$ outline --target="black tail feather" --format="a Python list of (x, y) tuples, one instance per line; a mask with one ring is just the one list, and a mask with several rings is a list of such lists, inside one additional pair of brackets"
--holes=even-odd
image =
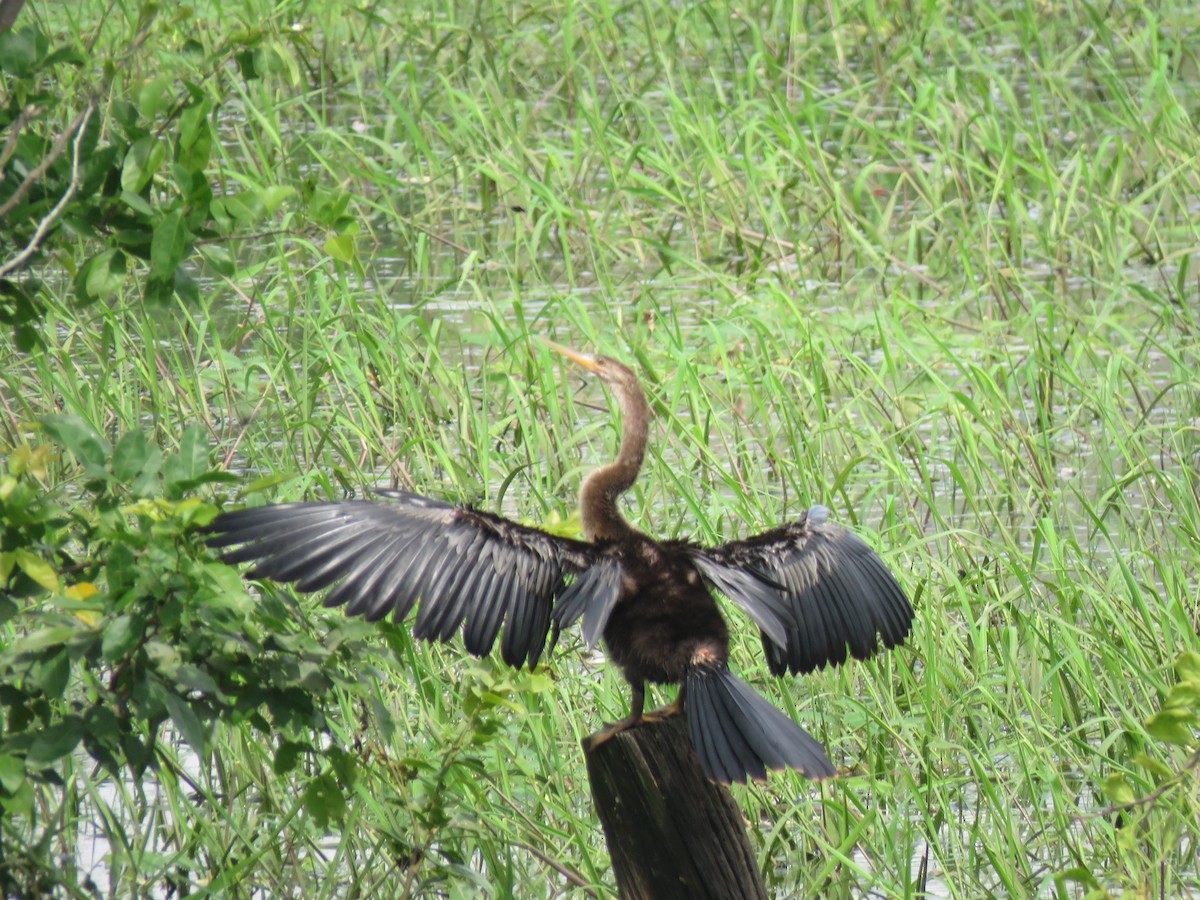
[(833, 777), (835, 769), (819, 743), (725, 667), (699, 666), (690, 670), (687, 678), (685, 699), (690, 740), (706, 774), (715, 781), (744, 783), (749, 779), (764, 780), (768, 769), (794, 768), (813, 780)]

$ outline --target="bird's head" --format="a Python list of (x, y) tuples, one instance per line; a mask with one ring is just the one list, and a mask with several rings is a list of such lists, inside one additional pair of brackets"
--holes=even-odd
[(636, 374), (627, 366), (609, 357), (595, 354), (582, 353), (543, 338), (542, 342), (547, 346), (591, 373), (595, 374), (603, 381), (613, 387), (637, 387), (638, 381)]

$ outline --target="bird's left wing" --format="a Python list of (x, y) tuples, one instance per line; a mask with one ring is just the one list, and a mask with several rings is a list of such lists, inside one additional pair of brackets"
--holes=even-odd
[(876, 553), (861, 539), (847, 529), (826, 522), (828, 510), (816, 506), (797, 521), (741, 541), (730, 542), (714, 548), (692, 548), (691, 553), (698, 570), (709, 584), (746, 611), (763, 632), (763, 647), (773, 674), (808, 672), (826, 665), (843, 663), (848, 654), (862, 660), (876, 653), (880, 642), (887, 648), (901, 643), (909, 632), (914, 613), (906, 594)]
[[(207, 528), (211, 547), (226, 548), (222, 558), (229, 563), (255, 562), (249, 576), (293, 583), (301, 593), (330, 588), (325, 606), (346, 606), (346, 612), (373, 621), (391, 613), (398, 622), (421, 600), (412, 634), (420, 639), (450, 641), (461, 625), (465, 646), (473, 655), (487, 655), (504, 625), (501, 647), (503, 660), (514, 667), (535, 666), (546, 645), (556, 598), (572, 588), (581, 610), (601, 610), (615, 601), (602, 592), (614, 588), (603, 563), (597, 576), (588, 571), (601, 560), (592, 544), (557, 536), (498, 516), (397, 491), (388, 491), (389, 502), (356, 500), (322, 503), (290, 503), (244, 509), (221, 514)], [(566, 582), (569, 575), (578, 576), (569, 589)]]

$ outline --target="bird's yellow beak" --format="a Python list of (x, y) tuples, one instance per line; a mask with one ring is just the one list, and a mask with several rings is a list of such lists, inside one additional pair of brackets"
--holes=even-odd
[(589, 354), (584, 354), (557, 343), (545, 338), (538, 338), (541, 342), (551, 349), (586, 369), (593, 372), (597, 371), (598, 367), (596, 362), (593, 356)]

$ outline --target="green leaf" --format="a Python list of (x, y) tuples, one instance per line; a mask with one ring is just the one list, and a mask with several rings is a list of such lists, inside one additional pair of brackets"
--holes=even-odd
[(136, 562), (132, 550), (127, 543), (115, 543), (109, 552), (107, 569), (108, 575), (108, 592), (110, 597), (121, 597), (131, 589), (137, 577)]
[(33, 810), (34, 802), (34, 792), (32, 782), (27, 778), (11, 797), (0, 797), (0, 809), (14, 817), (29, 819)]
[(1144, 768), (1154, 777), (1155, 781), (1159, 783), (1173, 777), (1175, 774), (1174, 770), (1160, 761), (1152, 758), (1143, 753), (1135, 754), (1133, 761)]
[(250, 223), (262, 217), (265, 212), (261, 200), (256, 192), (250, 191), (244, 191), (218, 198), (211, 204), (214, 217), (220, 219), (232, 219), (242, 223)]
[(134, 773), (134, 778), (139, 778), (153, 760), (157, 734), (156, 730), (150, 734), (143, 740), (138, 734), (131, 732), (126, 732), (121, 735), (120, 745), (130, 770)]
[(20, 78), (26, 77), (34, 72), (44, 60), (49, 49), (49, 40), (40, 30), (32, 26), (0, 32), (0, 69)]
[(140, 112), (146, 119), (153, 119), (171, 102), (167, 91), (171, 84), (171, 79), (161, 76), (143, 82), (137, 94), (137, 105)]
[(206, 244), (196, 247), (199, 253), (213, 270), (224, 276), (232, 276), (236, 271), (236, 260), (232, 253), (227, 249), (218, 245)]
[(71, 715), (45, 729), (33, 740), (27, 755), (27, 764), (36, 768), (45, 768), (73, 751), (82, 739), (84, 732), (84, 722), (80, 716)]
[[(135, 192), (129, 191), (122, 191), (121, 200), (128, 208), (148, 219), (153, 219), (156, 214), (152, 204)], [(128, 231), (117, 231), (117, 237), (128, 246), (133, 246), (142, 242), (142, 233), (140, 229), (132, 234)]]
[(39, 664), (32, 673), (36, 684), (47, 696), (54, 698), (61, 698), (65, 692), (71, 670), (69, 653), (64, 649)]
[(207, 732), (201, 720), (196, 714), (187, 700), (172, 692), (168, 692), (164, 698), (167, 709), (173, 722), (187, 743), (199, 754), (203, 756), (207, 753)]
[(153, 459), (157, 448), (151, 445), (144, 432), (137, 430), (126, 433), (118, 442), (113, 450), (113, 474), (122, 483), (128, 484), (150, 464), (156, 468), (161, 459), (161, 452), (158, 452), (158, 460)]
[(145, 644), (144, 649), (153, 667), (166, 678), (172, 679), (181, 662), (179, 652), (170, 644), (157, 640), (150, 640)]
[(185, 223), (182, 210), (177, 209), (170, 213), (155, 227), (151, 244), (151, 277), (163, 280), (172, 279), (188, 248), (191, 238), (191, 234)]
[(299, 663), (296, 679), (296, 683), (306, 690), (316, 694), (321, 694), (328, 690), (330, 686), (329, 681), (320, 663), (302, 659)]
[(255, 493), (265, 491), (279, 484), (287, 482), (294, 478), (294, 473), (277, 472), (258, 478), (239, 490), (238, 494), (239, 498)]
[(296, 194), (295, 187), (276, 185), (260, 189), (258, 195), (262, 206), (267, 214), (273, 214), (282, 203)]
[(328, 759), (337, 778), (339, 783), (344, 786), (352, 786), (356, 783), (358, 775), (358, 767), (357, 758), (336, 745), (332, 745), (325, 751), (324, 756)]
[(93, 476), (107, 477), (106, 465), (111, 452), (111, 445), (89, 423), (78, 417), (67, 415), (46, 416), (39, 420), (44, 431), (59, 444), (67, 449), (82, 466)]
[(1189, 711), (1193, 714), (1200, 713), (1200, 681), (1182, 681), (1171, 687), (1163, 707)]
[(26, 776), (26, 768), (23, 760), (14, 756), (5, 754), (0, 756), (0, 789), (11, 795), (15, 793), (24, 781)]
[(517, 684), (518, 689), (523, 692), (534, 693), (547, 693), (555, 690), (555, 685), (552, 679), (547, 675), (541, 672), (531, 674), (526, 678), (521, 679)]
[(166, 493), (169, 499), (177, 499), (192, 485), (205, 479), (208, 472), (208, 445), (203, 433), (198, 426), (190, 426), (181, 435), (179, 452), (167, 458), (163, 465)]
[(1146, 730), (1157, 740), (1180, 746), (1189, 747), (1196, 742), (1197, 717), (1195, 713), (1187, 709), (1165, 708), (1145, 722)]
[(211, 130), (208, 125), (208, 116), (211, 110), (211, 104), (207, 99), (190, 105), (182, 111), (179, 117), (179, 138), (181, 146), (190, 148), (210, 134)]
[(122, 169), (121, 184), (124, 190), (136, 194), (140, 193), (149, 183), (166, 158), (167, 148), (159, 139), (150, 136), (139, 139), (132, 145), (126, 155)]
[(147, 277), (143, 283), (143, 295), (145, 303), (152, 306), (157, 305), (164, 306), (173, 300), (174, 294), (174, 288), (173, 279), (169, 281), (153, 277)]
[(80, 268), (75, 278), (74, 284), (76, 296), (81, 303), (85, 304), (110, 297), (118, 293), (125, 282), (127, 274), (126, 255), (122, 250), (110, 249), (97, 254), (86, 261)]
[(219, 687), (215, 681), (208, 673), (193, 665), (185, 663), (179, 666), (174, 675), (176, 685), (182, 689), (189, 691), (199, 691), (211, 695), (216, 695), (220, 693)]
[(42, 587), (51, 592), (57, 592), (60, 587), (60, 581), (57, 573), (51, 564), (26, 548), (20, 547), (14, 551), (16, 566), (30, 578)]
[(1066, 869), (1058, 873), (1056, 878), (1066, 881), (1070, 881), (1093, 887), (1099, 887), (1099, 883), (1095, 877), (1086, 867), (1080, 866)]
[(254, 67), (254, 53), (250, 51), (243, 51), (235, 56), (239, 71), (243, 79), (247, 81), (255, 80), (259, 77)]
[(1200, 652), (1192, 651), (1186, 651), (1177, 658), (1175, 665), (1177, 675), (1179, 682), (1189, 682), (1200, 683)]
[(318, 185), (314, 188), (309, 205), (309, 216), (318, 224), (332, 228), (336, 226), (348, 207), (350, 198), (349, 194), (344, 191), (327, 189)]
[(293, 770), (304, 754), (311, 749), (310, 745), (288, 740), (282, 740), (274, 758), (272, 767), (275, 774), (282, 776)]
[(31, 325), (26, 323), (15, 327), (14, 332), (14, 343), (17, 349), (24, 353), (31, 353), (44, 345), (41, 334)]
[(340, 788), (334, 779), (328, 775), (323, 775), (308, 783), (303, 793), (303, 803), (306, 810), (320, 828), (325, 828), (331, 820), (339, 820), (344, 816), (346, 809), (346, 800)]
[(162, 467), (162, 451), (152, 444), (143, 431), (130, 431), (118, 441), (113, 451), (113, 474), (117, 480), (129, 486), (135, 497), (151, 497), (158, 493), (158, 473)]
[(200, 301), (199, 287), (186, 268), (180, 266), (175, 271), (173, 279), (173, 287), (176, 294), (184, 303), (194, 306), (198, 305)]
[(329, 256), (341, 262), (350, 263), (357, 257), (355, 236), (349, 235), (340, 235), (328, 239), (324, 242), (323, 249)]
[(256, 53), (255, 68), (260, 75), (273, 75), (287, 73), (291, 86), (298, 86), (302, 83), (303, 77), (300, 72), (299, 65), (287, 45), (277, 41), (266, 41)]
[(1113, 774), (1106, 779), (1102, 789), (1114, 804), (1125, 804), (1133, 802), (1136, 798), (1136, 794), (1125, 778), (1119, 774)]
[(32, 654), (50, 647), (64, 645), (76, 633), (76, 628), (71, 625), (56, 625), (39, 629), (13, 643), (10, 650), (16, 654)]
[(116, 715), (107, 707), (100, 705), (95, 705), (88, 709), (84, 716), (87, 738), (116, 746), (121, 734), (121, 724)]
[(144, 622), (139, 618), (127, 614), (116, 617), (105, 626), (101, 643), (101, 656), (108, 663), (114, 662), (122, 658), (137, 645), (144, 633)]
[(112, 775), (120, 777), (122, 766), (117, 757), (120, 748), (121, 726), (116, 716), (109, 710), (101, 706), (92, 706), (85, 715), (84, 747), (91, 757)]

